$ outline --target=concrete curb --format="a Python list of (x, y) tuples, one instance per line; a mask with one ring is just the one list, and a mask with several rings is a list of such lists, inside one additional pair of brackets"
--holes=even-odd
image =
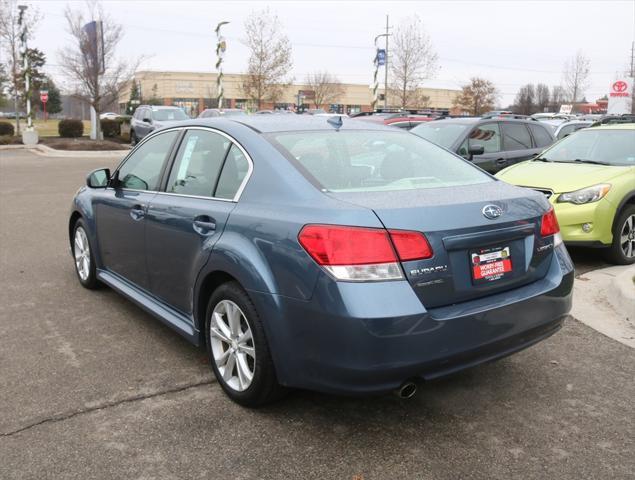
[(57, 150), (42, 144), (39, 144), (34, 146), (18, 145), (8, 145), (0, 146), (0, 152), (4, 150), (28, 150), (41, 156), (52, 157), (62, 157), (67, 158), (71, 157), (110, 158), (121, 158), (131, 151), (129, 149), (121, 150), (85, 151)]
[(635, 323), (635, 265), (629, 267), (614, 277), (611, 283), (611, 287), (608, 291), (608, 300), (618, 312), (625, 312), (630, 321)]
[(577, 278), (574, 285), (573, 304), (571, 313), (576, 319), (603, 334), (630, 347), (635, 349), (635, 288), (632, 281), (635, 270), (634, 266), (613, 266), (585, 273)]

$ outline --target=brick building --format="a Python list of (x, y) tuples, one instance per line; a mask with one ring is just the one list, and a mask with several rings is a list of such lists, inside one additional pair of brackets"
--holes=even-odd
[[(191, 116), (195, 116), (206, 108), (216, 108), (216, 74), (200, 72), (138, 71), (134, 77), (140, 88), (143, 103), (152, 98), (166, 105), (175, 105), (181, 107)], [(362, 111), (371, 111), (372, 89), (366, 84), (342, 84), (343, 93), (334, 103), (318, 106), (327, 111), (350, 114)], [(242, 91), (243, 74), (224, 74), (224, 108), (243, 108), (252, 107)], [(459, 94), (459, 90), (428, 88), (422, 88), (421, 93), (429, 98), (426, 108), (437, 110), (449, 110), (455, 97)], [(307, 84), (295, 83), (286, 88), (278, 103), (265, 103), (262, 109), (288, 109), (297, 105), (299, 92), (312, 90)], [(120, 108), (124, 108), (130, 96), (130, 89), (125, 89), (119, 99)], [(301, 103), (306, 108), (316, 108), (312, 99), (306, 98)]]

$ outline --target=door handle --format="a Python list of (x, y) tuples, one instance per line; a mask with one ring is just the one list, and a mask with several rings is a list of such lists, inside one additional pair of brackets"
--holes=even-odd
[(133, 219), (137, 221), (142, 219), (145, 215), (145, 205), (137, 204), (132, 207), (130, 211), (130, 215)]
[(202, 235), (209, 235), (213, 234), (216, 228), (216, 224), (214, 220), (206, 216), (201, 216), (203, 217), (198, 217), (194, 219), (193, 226), (194, 230), (198, 233)]
[(494, 162), (499, 165), (507, 163), (507, 159), (503, 158), (499, 158)]

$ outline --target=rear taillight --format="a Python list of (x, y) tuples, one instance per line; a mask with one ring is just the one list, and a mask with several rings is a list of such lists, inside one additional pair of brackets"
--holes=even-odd
[(397, 259), (404, 261), (432, 257), (432, 251), (426, 238), (422, 233), (397, 230), (388, 231), (384, 229), (326, 225), (307, 225), (301, 231), (298, 238), (301, 245), (314, 260), (338, 280), (359, 281), (386, 280), (403, 279), (403, 274)]
[(427, 239), (423, 233), (417, 232), (398, 230), (389, 230), (389, 233), (398, 255), (401, 261), (407, 261), (431, 258), (434, 255)]
[(542, 216), (541, 223), (541, 236), (545, 237), (553, 235), (554, 237), (554, 246), (559, 246), (562, 242), (562, 238), (560, 233), (560, 229), (553, 206), (549, 211)]
[(541, 225), (541, 236), (545, 237), (559, 233), (560, 229), (553, 207), (549, 211), (542, 216)]

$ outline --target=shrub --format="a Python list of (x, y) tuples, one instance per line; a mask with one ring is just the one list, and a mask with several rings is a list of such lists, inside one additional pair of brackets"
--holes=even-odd
[(8, 122), (0, 122), (0, 136), (13, 136), (15, 132), (13, 124)]
[(101, 120), (101, 129), (103, 133), (104, 138), (114, 138), (120, 135), (121, 131), (121, 124), (116, 120), (103, 119), (105, 120)]
[(60, 136), (66, 138), (74, 138), (81, 137), (83, 134), (84, 126), (82, 120), (72, 119), (66, 119), (60, 121), (58, 125), (58, 132)]
[(8, 145), (13, 143), (14, 136), (4, 135), (0, 135), (0, 145)]

